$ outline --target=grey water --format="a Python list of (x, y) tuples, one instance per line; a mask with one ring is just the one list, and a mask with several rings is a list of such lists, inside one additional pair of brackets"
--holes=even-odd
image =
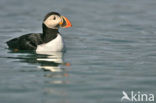
[[(131, 91), (152, 94), (156, 95), (156, 0), (1, 0), (0, 3), (0, 103), (121, 103), (121, 99), (123, 96), (122, 91), (125, 91), (129, 96)], [(51, 52), (46, 54), (42, 53), (37, 54), (32, 52), (20, 52), (10, 51), (5, 43), (6, 41), (24, 34), (42, 32), (41, 25), (44, 15), (51, 11), (56, 11), (69, 18), (72, 23), (73, 27), (66, 29), (61, 29), (60, 31), (64, 38), (66, 49), (66, 53), (55, 53)]]

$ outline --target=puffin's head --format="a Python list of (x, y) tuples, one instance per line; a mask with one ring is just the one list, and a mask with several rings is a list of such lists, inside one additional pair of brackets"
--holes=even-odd
[(64, 16), (61, 16), (59, 13), (55, 12), (51, 12), (47, 14), (44, 19), (43, 22), (48, 28), (57, 29), (60, 27), (67, 28), (72, 26), (71, 22)]

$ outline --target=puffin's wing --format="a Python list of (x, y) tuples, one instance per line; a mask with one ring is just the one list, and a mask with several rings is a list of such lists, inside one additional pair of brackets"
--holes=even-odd
[(27, 34), (17, 38), (11, 40), (7, 42), (7, 43), (9, 47), (9, 48), (13, 49), (26, 50), (34, 50), (38, 47), (36, 46), (42, 42), (41, 35), (42, 34), (37, 33), (39, 34), (35, 34), (31, 33), (32, 34)]
[(34, 42), (34, 41), (29, 40), (25, 39), (21, 39), (20, 44), (20, 48), (18, 49), (23, 50), (34, 50), (38, 47), (37, 46)]

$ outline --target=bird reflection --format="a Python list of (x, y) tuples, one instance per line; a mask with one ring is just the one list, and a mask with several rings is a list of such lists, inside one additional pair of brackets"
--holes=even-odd
[(51, 51), (47, 52), (39, 51), (37, 52), (36, 53), (41, 56), (37, 56), (39, 57), (36, 59), (40, 64), (41, 65), (37, 67), (40, 68), (46, 71), (51, 71), (51, 73), (47, 73), (43, 76), (50, 78), (57, 78), (57, 80), (52, 80), (47, 83), (50, 84), (64, 84), (69, 83), (65, 80), (63, 80), (59, 78), (66, 77), (69, 75), (64, 71), (66, 70), (62, 67), (60, 66), (65, 65), (68, 66), (68, 62), (67, 65), (65, 64), (67, 63), (64, 63), (63, 57), (64, 53), (62, 52), (49, 52)]
[[(14, 61), (18, 60), (18, 61), (31, 64), (40, 64), (36, 67), (39, 69), (46, 71), (51, 71), (49, 72), (43, 73), (44, 75), (44, 77), (49, 78), (54, 78), (52, 79), (46, 83), (51, 84), (66, 84), (69, 82), (63, 78), (66, 77), (68, 77), (68, 73), (66, 71), (68, 65), (69, 68), (70, 64), (71, 63), (65, 63), (63, 59), (64, 53), (65, 52), (55, 52), (49, 51), (45, 52), (41, 51), (36, 52), (32, 51), (11, 51), (8, 53), (13, 53), (12, 56), (13, 57), (6, 57), (9, 58), (14, 59)], [(25, 72), (29, 71), (35, 71), (31, 69), (25, 69), (21, 71)]]
[[(60, 103), (69, 103), (68, 99), (68, 95), (69, 95), (67, 90), (62, 89), (62, 90), (58, 88), (56, 86), (62, 85), (63, 86), (67, 84), (70, 84), (70, 82), (68, 78), (69, 77), (67, 69), (69, 69), (70, 63), (65, 63), (63, 58), (64, 56), (64, 52), (43, 52), (23, 51), (9, 51), (9, 53), (10, 57), (6, 57), (14, 60), (13, 61), (13, 62), (17, 62), (22, 64), (22, 62), (24, 63), (28, 63), (28, 68), (30, 63), (31, 64), (29, 69), (24, 68), (23, 70), (22, 68), (22, 72), (29, 72), (41, 70), (46, 71), (41, 73), (43, 75), (40, 75), (46, 78), (47, 79), (41, 79), (42, 83), (44, 83), (42, 87), (43, 87), (41, 91), (42, 95), (41, 103), (46, 103), (49, 101), (54, 101), (50, 98), (47, 97), (51, 96), (55, 96), (62, 97), (62, 99), (59, 99)], [(34, 63), (36, 67), (37, 65), (37, 69), (33, 68), (31, 68), (35, 66), (33, 65)], [(18, 70), (21, 71), (21, 68)], [(40, 72), (38, 73), (40, 74)], [(57, 90), (59, 89), (59, 91)]]
[(12, 51), (9, 53), (14, 53), (13, 57), (6, 57), (9, 58), (20, 60), (20, 62), (24, 62), (32, 64), (38, 63), (39, 64), (38, 68), (44, 70), (44, 71), (59, 72), (63, 72), (65, 71), (64, 67), (66, 66), (70, 66), (70, 64), (68, 63), (64, 63), (63, 56), (64, 56), (64, 52), (57, 52), (47, 51), (48, 52), (43, 51), (45, 52), (41, 51), (36, 52), (30, 51)]
[(43, 70), (47, 70), (53, 72), (61, 72), (62, 70), (60, 66), (60, 64), (61, 64), (65, 63), (63, 61), (63, 52), (52, 52), (48, 51), (48, 52), (43, 51), (45, 52), (41, 51), (37, 51), (39, 52), (35, 52), (41, 56), (39, 56), (35, 59), (40, 63), (40, 67), (39, 65), (38, 68), (42, 68)]

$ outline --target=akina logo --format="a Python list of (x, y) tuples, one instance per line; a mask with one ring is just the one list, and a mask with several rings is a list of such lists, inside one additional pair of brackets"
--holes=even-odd
[(127, 101), (138, 102), (142, 101), (141, 102), (145, 101), (143, 102), (149, 102), (147, 103), (152, 102), (153, 102), (155, 97), (154, 94), (150, 93), (150, 94), (139, 92), (141, 91), (136, 92), (132, 91), (129, 93), (129, 95), (124, 91), (122, 91), (123, 96), (122, 96), (121, 100), (122, 102)]

